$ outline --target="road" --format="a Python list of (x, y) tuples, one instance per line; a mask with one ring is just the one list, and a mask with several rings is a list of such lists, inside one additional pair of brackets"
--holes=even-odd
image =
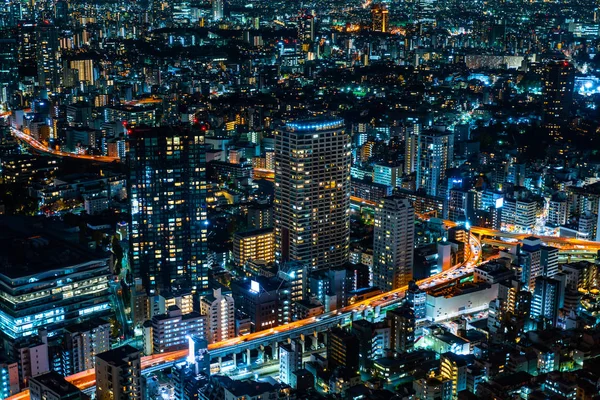
[(99, 156), (80, 154), (65, 152), (58, 150), (53, 150), (29, 135), (21, 131), (11, 127), (11, 131), (14, 136), (19, 140), (27, 144), (38, 151), (56, 156), (73, 158), (108, 163), (119, 161), (118, 157)]
[[(246, 345), (252, 342), (263, 343), (267, 341), (272, 341), (281, 336), (290, 336), (314, 328), (315, 330), (324, 325), (328, 319), (338, 319), (342, 317), (352, 318), (352, 314), (356, 312), (362, 312), (379, 306), (384, 307), (398, 301), (403, 297), (407, 289), (406, 286), (382, 294), (329, 313), (323, 314), (319, 316), (293, 322), (284, 326), (231, 339), (209, 345), (209, 351), (213, 352), (230, 348), (235, 346)], [(481, 243), (475, 235), (470, 235), (470, 241), (468, 259), (465, 263), (458, 265), (418, 282), (419, 286), (423, 288), (434, 286), (456, 279), (461, 276), (472, 272), (474, 267), (480, 263), (481, 251)], [(156, 368), (162, 365), (168, 365), (187, 356), (187, 349), (173, 352), (158, 354), (142, 358), (142, 369)], [(95, 384), (94, 370), (88, 370), (66, 378), (80, 389), (89, 388)], [(558, 243), (584, 250), (589, 246), (593, 249), (600, 248), (600, 243), (567, 238), (557, 238), (551, 237), (547, 239), (554, 240), (558, 239)], [(505, 233), (485, 228), (472, 227), (470, 231), (489, 236), (506, 237)], [(29, 398), (29, 392), (25, 391), (8, 398), (12, 400)], [(525, 237), (529, 235), (521, 235), (509, 234), (512, 239), (516, 236)], [(450, 226), (455, 224), (450, 221), (443, 221)]]
[[(209, 352), (255, 341), (263, 341), (278, 334), (291, 335), (299, 331), (304, 331), (312, 326), (318, 326), (329, 317), (337, 317), (346, 316), (351, 317), (354, 312), (359, 312), (379, 306), (385, 306), (402, 298), (407, 290), (407, 286), (396, 289), (326, 314), (293, 322), (281, 327), (234, 338), (209, 345)], [(456, 266), (426, 279), (419, 281), (418, 284), (425, 287), (441, 283), (440, 279), (452, 279), (451, 274), (457, 270), (464, 274), (472, 271), (473, 267), (477, 264), (480, 258), (480, 245), (479, 240), (471, 234), (471, 244), (467, 262)], [(176, 360), (185, 358), (187, 354), (187, 349), (173, 352), (158, 354), (142, 358), (142, 370), (160, 364), (169, 364)], [(87, 389), (95, 384), (95, 370), (88, 370), (65, 378), (80, 389)], [(11, 400), (29, 399), (29, 392), (25, 391), (7, 398)]]

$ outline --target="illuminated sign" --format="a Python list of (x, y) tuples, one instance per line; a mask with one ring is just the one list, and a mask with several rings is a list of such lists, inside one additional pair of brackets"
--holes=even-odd
[(250, 290), (251, 292), (258, 293), (260, 291), (260, 287), (259, 283), (253, 280), (251, 281)]
[(504, 202), (504, 198), (502, 197), (495, 199), (495, 208), (497, 209), (503, 207)]

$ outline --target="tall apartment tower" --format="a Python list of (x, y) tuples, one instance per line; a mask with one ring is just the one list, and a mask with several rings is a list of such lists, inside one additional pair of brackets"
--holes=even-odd
[(418, 149), (419, 137), (421, 130), (421, 124), (415, 123), (405, 128), (405, 152), (404, 171), (406, 175), (411, 174), (415, 172), (417, 168), (417, 153)]
[(118, 399), (141, 400), (141, 372), (140, 351), (129, 345), (125, 345), (96, 355), (96, 364), (95, 368), (96, 378), (96, 398), (99, 400), (114, 400)]
[(551, 137), (557, 140), (562, 139), (562, 134), (568, 124), (568, 120), (573, 99), (575, 72), (573, 65), (566, 61), (551, 61), (546, 65), (543, 72), (542, 85), (543, 112), (542, 119), (542, 125)]
[(61, 73), (59, 60), (60, 50), (57, 27), (46, 23), (38, 25), (35, 29), (36, 33), (36, 51), (37, 73), (37, 77), (39, 85), (52, 91), (60, 86), (60, 81)]
[(231, 295), (225, 295), (221, 293), (221, 288), (213, 290), (213, 295), (203, 296), (200, 301), (200, 313), (206, 316), (207, 324), (207, 337), (208, 343), (214, 343), (235, 337), (235, 311), (234, 300)]
[(131, 262), (135, 279), (139, 277), (149, 294), (154, 295), (163, 290), (189, 289), (193, 292), (206, 293), (208, 289), (208, 276), (206, 262), (207, 249), (206, 181), (204, 135), (201, 130), (187, 130), (182, 128), (162, 127), (158, 128), (140, 127), (131, 130), (129, 159), (130, 173), (128, 185), (131, 211)]
[(454, 135), (450, 131), (434, 129), (422, 132), (419, 136), (418, 143), (416, 168), (416, 189), (424, 189), (427, 194), (434, 196), (439, 196), (443, 195), (440, 188), (441, 181), (446, 178), (446, 171), (451, 165), (453, 160), (454, 146)]
[(344, 121), (340, 119), (316, 119), (288, 123), (275, 132), (275, 180), (274, 221), (276, 244), (276, 256), (280, 262), (298, 261), (307, 265), (310, 269), (339, 267), (349, 260), (349, 244), (350, 166), (351, 162), (350, 139), (344, 128)]
[(375, 211), (375, 220), (373, 253), (373, 271), (374, 285), (382, 290), (387, 291), (408, 285), (413, 276), (414, 232), (414, 210), (408, 199), (398, 196), (393, 196), (382, 199)]

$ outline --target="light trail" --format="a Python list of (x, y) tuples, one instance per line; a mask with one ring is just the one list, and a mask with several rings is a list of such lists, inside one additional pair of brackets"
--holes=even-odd
[(66, 157), (79, 159), (96, 161), (105, 163), (118, 162), (120, 159), (117, 157), (99, 156), (79, 154), (64, 152), (59, 150), (55, 150), (51, 149), (29, 135), (21, 131), (11, 127), (11, 131), (14, 136), (18, 139), (24, 142), (33, 148), (41, 152), (61, 157)]
[[(288, 332), (309, 327), (322, 321), (312, 317), (271, 329), (211, 344), (207, 347), (209, 351), (235, 346), (249, 341), (263, 339), (276, 334), (281, 330)], [(325, 318), (330, 316), (350, 313), (356, 311), (362, 311), (369, 307), (380, 305), (395, 295), (400, 299), (409, 287), (405, 286), (367, 299), (318, 317)], [(417, 282), (421, 286), (426, 286), (433, 283), (440, 284), (437, 280), (455, 270), (466, 267), (466, 272), (477, 264), (480, 253), (475, 253), (472, 248), (480, 245), (479, 240), (471, 235), (471, 249), (468, 254), (469, 260), (462, 264), (457, 265), (447, 270)], [(141, 363), (142, 369), (183, 359), (188, 355), (188, 349), (142, 357)], [(70, 376), (65, 379), (82, 390), (92, 387), (95, 383), (95, 371), (91, 369)], [(7, 399), (14, 400), (29, 399), (29, 392), (26, 390)], [(455, 278), (447, 278), (450, 280)]]

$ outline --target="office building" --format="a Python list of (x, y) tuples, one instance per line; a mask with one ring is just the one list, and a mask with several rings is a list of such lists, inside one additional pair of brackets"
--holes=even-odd
[(384, 291), (390, 290), (405, 286), (412, 279), (413, 271), (414, 241), (414, 210), (409, 201), (405, 198), (398, 196), (391, 196), (381, 201), (375, 211), (373, 270), (374, 285)]
[(237, 311), (249, 319), (252, 325), (253, 332), (271, 329), (289, 322), (291, 317), (291, 303), (290, 292), (288, 283), (276, 277), (270, 278), (260, 276), (252, 280), (246, 280), (233, 281), (231, 284), (232, 293)]
[(542, 84), (542, 99), (543, 103), (542, 118), (542, 125), (547, 131), (549, 136), (556, 140), (562, 139), (564, 130), (568, 127), (570, 113), (573, 101), (573, 97), (575, 73), (575, 69), (571, 63), (567, 61), (557, 60), (548, 63), (543, 69)]
[(350, 136), (345, 132), (343, 119), (318, 119), (305, 121), (290, 122), (275, 132), (275, 185), (274, 218), (277, 257), (280, 262), (294, 260), (304, 263), (311, 269), (338, 267), (346, 263), (349, 256), (350, 154)]
[(200, 300), (200, 313), (206, 317), (206, 337), (209, 343), (215, 343), (235, 337), (235, 303), (233, 297), (229, 294), (222, 294), (222, 288), (212, 290), (214, 294), (203, 296)]
[(389, 12), (386, 4), (378, 3), (373, 5), (371, 9), (372, 21), (372, 30), (375, 32), (382, 32), (384, 33), (388, 31)]
[(166, 314), (153, 316), (151, 323), (144, 326), (144, 353), (148, 355), (183, 349), (188, 346), (188, 337), (193, 337), (206, 338), (206, 321), (207, 317), (197, 312), (193, 312), (185, 314), (176, 306), (170, 306)]
[(441, 184), (446, 178), (446, 170), (452, 166), (454, 149), (454, 134), (442, 128), (435, 130), (429, 130), (421, 132), (418, 136), (418, 147), (416, 153), (417, 157), (416, 164), (416, 189), (422, 189), (429, 195), (446, 197), (441, 188)]
[(245, 265), (249, 261), (263, 261), (266, 263), (271, 263), (275, 261), (275, 240), (273, 228), (265, 228), (263, 229), (254, 230), (243, 232), (239, 232), (234, 235), (233, 242), (233, 258), (236, 265), (241, 266)]
[(95, 372), (96, 376), (96, 399), (101, 400), (114, 400), (118, 399), (141, 400), (142, 396), (141, 389), (141, 371), (140, 352), (136, 349), (128, 345), (125, 345), (97, 355)]
[(18, 87), (15, 78), (18, 74), (18, 57), (17, 53), (18, 47), (17, 39), (0, 39), (0, 103), (5, 104), (12, 100), (13, 91)]
[(62, 333), (63, 328), (72, 324), (83, 322), (93, 317), (109, 315), (110, 311), (108, 280), (111, 274), (108, 254), (105, 258), (96, 253), (65, 241), (51, 230), (34, 224), (34, 220), (24, 217), (3, 217), (0, 221), (0, 259), (4, 267), (0, 273), (0, 335), (4, 341), (4, 351), (10, 353), (12, 346), (21, 339), (37, 334), (39, 329), (45, 328), (50, 336)]
[(205, 152), (203, 131), (169, 127), (153, 128), (142, 127), (131, 130), (129, 160), (130, 173), (129, 186), (129, 197), (131, 204), (131, 253), (130, 260), (134, 277), (142, 279), (143, 285), (151, 295), (163, 290), (186, 288), (196, 292), (206, 292), (208, 288), (208, 274), (206, 262), (207, 245)]
[(282, 383), (289, 385), (295, 389), (297, 385), (295, 372), (302, 368), (302, 347), (299, 341), (294, 339), (288, 343), (280, 344), (279, 347), (279, 378)]
[(29, 382), (29, 398), (32, 400), (86, 400), (90, 398), (81, 391), (73, 384), (65, 380), (65, 378), (56, 372), (53, 371), (31, 378)]

